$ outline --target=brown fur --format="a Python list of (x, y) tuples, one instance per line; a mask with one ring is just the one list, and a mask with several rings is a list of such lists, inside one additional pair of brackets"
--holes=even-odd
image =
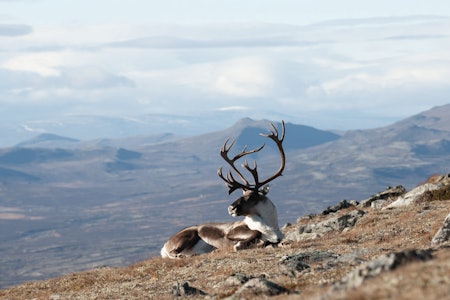
[(186, 228), (175, 234), (172, 238), (168, 240), (167, 248), (172, 250), (169, 251), (170, 253), (175, 255), (179, 253), (185, 249), (190, 249), (198, 242), (200, 238), (198, 233), (197, 226), (192, 226), (187, 228)]
[(208, 224), (206, 224), (201, 226), (200, 225), (198, 232), (199, 236), (204, 237), (208, 237), (211, 239), (223, 239), (225, 236), (225, 232), (221, 229), (216, 226)]
[(242, 224), (242, 225), (234, 227), (227, 235), (227, 238), (234, 241), (244, 241), (248, 242), (252, 240), (254, 240), (260, 237), (261, 236), (261, 232), (254, 230), (249, 229), (247, 225), (246, 224)]

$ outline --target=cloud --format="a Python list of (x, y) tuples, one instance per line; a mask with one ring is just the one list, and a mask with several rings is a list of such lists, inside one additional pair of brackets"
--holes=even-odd
[(445, 65), (434, 65), (426, 64), (422, 65), (407, 63), (396, 65), (391, 65), (386, 69), (370, 72), (367, 70), (355, 72), (314, 85), (308, 88), (308, 94), (317, 96), (317, 94), (330, 95), (343, 95), (353, 93), (373, 93), (379, 91), (396, 89), (405, 91), (421, 87), (426, 88), (430, 88), (440, 86), (445, 86), (450, 87), (450, 84), (447, 79), (450, 75), (449, 62)]
[(39, 75), (31, 72), (14, 71), (8, 69), (0, 68), (0, 91), (11, 90), (16, 89), (22, 87), (27, 87), (32, 86), (40, 82), (41, 78)]
[(180, 95), (176, 101), (182, 101), (183, 98), (195, 97), (196, 100), (194, 104), (209, 98), (229, 98), (233, 97), (237, 100), (245, 98), (263, 97), (272, 92), (269, 91), (273, 88), (272, 67), (271, 62), (263, 58), (255, 57), (238, 57), (216, 61), (190, 64), (183, 64), (170, 68), (166, 68), (125, 73), (136, 83), (136, 86), (140, 86), (150, 95), (164, 93), (171, 96), (174, 92)]
[(57, 75), (51, 76), (43, 76), (40, 74), (28, 71), (1, 69), (0, 67), (0, 87), (3, 89), (15, 89), (19, 87), (25, 89), (29, 88), (34, 90), (41, 89), (64, 88), (89, 90), (92, 89), (104, 89), (114, 87), (133, 87), (133, 81), (126, 77), (126, 76), (114, 74), (99, 68), (89, 67), (81, 67), (77, 68), (72, 68), (60, 69)]
[(153, 36), (110, 43), (106, 46), (116, 47), (133, 48), (175, 49), (210, 48), (257, 48), (261, 47), (265, 48), (284, 47), (305, 47), (327, 43), (327, 41), (310, 41), (294, 39), (288, 36), (266, 37), (257, 38), (229, 39), (216, 38), (214, 39), (192, 39), (170, 36)]
[(273, 86), (273, 80), (270, 65), (265, 59), (251, 57), (249, 58), (239, 58), (223, 62), (216, 64), (214, 72), (210, 77), (209, 87), (213, 91), (236, 97), (262, 97), (270, 93), (270, 91)]
[(438, 35), (431, 34), (427, 35), (406, 35), (390, 36), (383, 39), (388, 40), (397, 40), (401, 41), (410, 40), (423, 40), (440, 39), (444, 39), (449, 37), (449, 35), (442, 35), (444, 34)]
[[(319, 120), (329, 122), (347, 111), (353, 111), (348, 121), (374, 123), (383, 118), (357, 119), (356, 114), (367, 116), (378, 107), (390, 106), (392, 112), (403, 113), (403, 107), (408, 101), (408, 109), (441, 104), (448, 93), (450, 62), (450, 38), (445, 31), (450, 23), (449, 19), (421, 18), (353, 20), (310, 26), (295, 26), (264, 24), (225, 24), (186, 26), (121, 26), (113, 24), (51, 28), (37, 27), (28, 35), (15, 37), (0, 54), (0, 103), (32, 103), (27, 110), (37, 114), (51, 106), (69, 112), (91, 112), (107, 110), (114, 115), (151, 113), (194, 113), (215, 109), (241, 111), (255, 115), (262, 109), (278, 115), (287, 114), (299, 119)], [(422, 96), (431, 92), (434, 98)]]
[(56, 76), (60, 74), (59, 68), (72, 64), (75, 60), (80, 61), (81, 53), (76, 53), (68, 51), (52, 51), (36, 52), (32, 51), (27, 53), (20, 52), (3, 62), (1, 66), (6, 69), (18, 71), (24, 71), (36, 73), (42, 76)]
[(397, 25), (411, 25), (418, 24), (423, 25), (424, 23), (435, 22), (448, 22), (450, 18), (446, 16), (428, 15), (407, 15), (403, 16), (394, 16), (380, 17), (358, 18), (348, 18), (329, 20), (316, 23), (311, 25), (311, 27), (327, 27), (334, 28), (341, 27), (354, 28), (358, 26), (366, 27), (381, 26), (389, 26), (393, 27)]
[(247, 111), (251, 109), (250, 107), (242, 106), (225, 106), (227, 107), (222, 107), (215, 109), (218, 111)]
[(10, 37), (27, 35), (33, 32), (32, 27), (22, 24), (0, 24), (0, 37), (3, 36), (8, 36)]
[(132, 80), (123, 75), (111, 73), (100, 68), (90, 67), (80, 67), (76, 68), (62, 69), (59, 76), (48, 78), (47, 82), (50, 86), (61, 87), (67, 87), (73, 89), (102, 89), (122, 87), (133, 87), (134, 85)]

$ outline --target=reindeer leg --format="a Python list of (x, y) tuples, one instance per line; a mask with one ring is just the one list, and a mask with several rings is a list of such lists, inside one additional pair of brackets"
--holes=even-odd
[(234, 251), (236, 251), (249, 248), (251, 243), (255, 243), (259, 248), (259, 243), (262, 242), (259, 238), (261, 237), (261, 233), (258, 231), (249, 229), (247, 225), (243, 224), (234, 228), (228, 233), (226, 237), (230, 240), (232, 241), (236, 241), (236, 242), (233, 247)]
[(197, 226), (192, 226), (182, 230), (171, 237), (165, 244), (163, 248), (163, 252), (165, 252), (168, 256), (172, 258), (188, 256), (193, 255), (192, 250), (200, 241), (200, 239)]

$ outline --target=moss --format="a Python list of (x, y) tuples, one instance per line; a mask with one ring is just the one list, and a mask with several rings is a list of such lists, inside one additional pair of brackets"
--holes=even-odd
[(441, 188), (436, 190), (430, 191), (425, 192), (423, 196), (423, 200), (428, 201), (445, 201), (450, 200), (450, 185), (446, 185)]

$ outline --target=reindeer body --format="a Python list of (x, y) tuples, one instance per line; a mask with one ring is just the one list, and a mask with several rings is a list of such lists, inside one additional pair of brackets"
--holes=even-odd
[(244, 149), (232, 159), (228, 158), (228, 152), (234, 143), (227, 147), (228, 139), (221, 149), (220, 154), (238, 175), (243, 183), (236, 181), (230, 170), (225, 178), (222, 173), (222, 168), (218, 168), (218, 175), (225, 181), (230, 193), (237, 189), (241, 189), (244, 194), (228, 207), (229, 214), (234, 217), (244, 216), (244, 220), (227, 223), (208, 223), (191, 226), (181, 230), (168, 239), (161, 250), (161, 257), (175, 258), (207, 253), (217, 249), (231, 249), (235, 251), (248, 248), (254, 245), (258, 247), (269, 244), (278, 244), (284, 236), (279, 229), (277, 211), (276, 207), (266, 195), (269, 191), (264, 185), (281, 175), (285, 165), (285, 156), (282, 147), (282, 143), (284, 136), (284, 121), (282, 127), (282, 136), (278, 139), (278, 132), (272, 123), (273, 130), (270, 135), (263, 135), (275, 141), (281, 154), (281, 165), (278, 171), (266, 180), (260, 182), (258, 177), (256, 161), (253, 168), (246, 163), (242, 166), (253, 175), (254, 185), (248, 182), (234, 164), (236, 160), (248, 154), (260, 151), (264, 145), (255, 150), (248, 151)]
[(244, 221), (236, 221), (238, 222), (222, 223), (209, 223), (192, 226), (182, 230), (173, 236), (166, 242), (161, 250), (161, 255), (164, 257), (174, 258), (179, 257), (191, 256), (210, 252), (216, 249), (231, 249), (238, 250), (247, 246), (246, 244), (258, 238), (261, 235), (259, 231), (250, 230)]
[(228, 207), (228, 213), (234, 217), (241, 216), (246, 216), (243, 220), (234, 222), (224, 223), (208, 223), (188, 227), (180, 231), (174, 235), (166, 242), (161, 250), (161, 256), (171, 258), (201, 254), (210, 252), (216, 249), (232, 249), (235, 251), (247, 248), (253, 245), (259, 246), (267, 244), (276, 244), (280, 242), (283, 237), (278, 225), (277, 209), (270, 199), (260, 192), (256, 194), (252, 191), (248, 191), (241, 197)]

